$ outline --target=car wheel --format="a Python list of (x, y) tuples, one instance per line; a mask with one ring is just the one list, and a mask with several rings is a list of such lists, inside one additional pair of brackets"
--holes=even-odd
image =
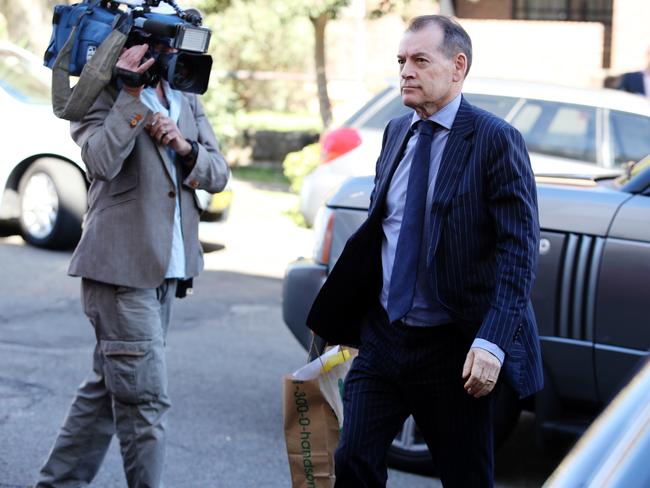
[[(388, 464), (392, 467), (410, 472), (430, 475), (437, 474), (438, 470), (435, 462), (432, 458), (427, 446), (412, 417), (409, 417), (394, 440), (388, 452)], [(502, 384), (497, 393), (494, 419), (494, 435), (496, 448), (502, 445), (507, 439), (516, 425), (521, 411), (520, 403), (514, 390), (506, 384)]]
[(75, 166), (60, 160), (48, 158), (38, 160), (29, 167), (22, 177), (19, 184), (20, 204), (20, 225), (23, 238), (28, 242), (36, 246), (54, 249), (63, 249), (73, 247), (80, 239), (83, 216), (86, 210), (86, 187), (82, 174)]

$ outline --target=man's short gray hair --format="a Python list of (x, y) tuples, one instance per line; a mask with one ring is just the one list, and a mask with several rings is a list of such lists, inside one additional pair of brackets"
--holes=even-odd
[(469, 36), (462, 26), (450, 17), (439, 15), (425, 15), (414, 18), (410, 23), (406, 32), (417, 32), (432, 24), (438, 25), (443, 30), (443, 40), (440, 49), (445, 56), (450, 59), (459, 53), (464, 53), (467, 59), (467, 66), (465, 76), (469, 73), (472, 61), (472, 44)]

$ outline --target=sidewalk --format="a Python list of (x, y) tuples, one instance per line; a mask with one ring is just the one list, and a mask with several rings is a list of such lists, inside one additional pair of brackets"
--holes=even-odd
[(298, 196), (278, 185), (251, 182), (233, 179), (231, 183), (233, 197), (229, 216), (225, 222), (211, 223), (201, 223), (199, 234), (201, 240), (208, 251), (213, 247), (226, 246), (223, 249), (205, 253), (205, 269), (242, 272), (248, 274), (278, 278), (282, 278), (287, 264), (300, 256), (309, 257), (312, 251), (313, 241), (313, 230), (296, 226), (288, 213), (298, 206)]

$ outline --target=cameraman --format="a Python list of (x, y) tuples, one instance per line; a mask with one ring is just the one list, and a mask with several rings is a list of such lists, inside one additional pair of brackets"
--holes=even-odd
[[(200, 210), (195, 189), (220, 192), (225, 187), (229, 172), (211, 127), (196, 96), (172, 90), (165, 80), (153, 88), (108, 85), (82, 120), (71, 124), (72, 138), (82, 147), (82, 156), (91, 183), (88, 196), (89, 208), (81, 239), (72, 257), (68, 274), (82, 277), (82, 303), (84, 311), (94, 328), (96, 337), (92, 371), (79, 388), (47, 461), (41, 471), (37, 487), (86, 486), (96, 475), (114, 433), (119, 440), (128, 487), (160, 487), (165, 451), (165, 416), (170, 406), (167, 388), (165, 344), (174, 296), (184, 294), (183, 281), (198, 274), (203, 264), (198, 232)], [(149, 47), (144, 44), (131, 47), (122, 53), (116, 67), (143, 74), (154, 63), (153, 59), (141, 62)]]

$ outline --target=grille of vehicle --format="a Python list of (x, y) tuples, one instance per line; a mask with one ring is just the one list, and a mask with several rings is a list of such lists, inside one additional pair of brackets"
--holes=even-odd
[(604, 238), (580, 234), (567, 234), (563, 257), (563, 261), (560, 271), (560, 281), (556, 325), (555, 335), (559, 337), (585, 341), (593, 341), (595, 303), (596, 299), (598, 271), (604, 244)]

